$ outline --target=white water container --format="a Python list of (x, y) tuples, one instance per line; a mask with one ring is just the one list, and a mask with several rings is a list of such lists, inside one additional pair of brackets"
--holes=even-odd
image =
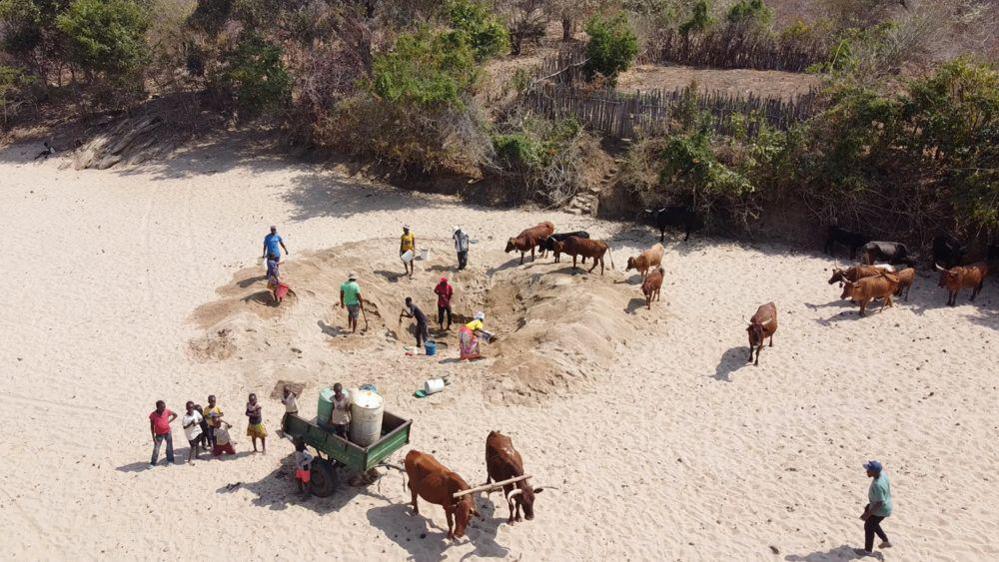
[(384, 411), (383, 398), (375, 392), (364, 390), (354, 392), (351, 408), (350, 441), (361, 447), (367, 447), (374, 443), (380, 438)]
[(422, 261), (426, 261), (430, 259), (430, 249), (428, 248), (423, 248), (420, 252), (418, 259)]
[(439, 392), (443, 390), (446, 384), (445, 380), (441, 378), (427, 379), (424, 384), (424, 392), (428, 395)]
[(407, 250), (407, 251), (400, 255), (402, 262), (408, 263), (412, 261), (415, 257), (413, 250)]

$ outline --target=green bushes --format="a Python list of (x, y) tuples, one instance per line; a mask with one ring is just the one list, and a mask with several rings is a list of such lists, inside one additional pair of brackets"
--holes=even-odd
[(497, 163), (515, 186), (521, 189), (519, 196), (537, 199), (553, 205), (562, 205), (575, 195), (579, 186), (581, 170), (584, 164), (581, 151), (585, 134), (579, 122), (574, 119), (566, 119), (557, 121), (526, 116), (505, 124), (500, 128), (505, 132), (493, 133), (492, 141)]
[(415, 105), (427, 107), (446, 106), (460, 106), (465, 96), (470, 93), (478, 79), (479, 73), (472, 48), (461, 35), (451, 32), (437, 33), (424, 29), (414, 33), (401, 36), (397, 41), (394, 50), (377, 56), (374, 61), (372, 72), (372, 92), (384, 100), (401, 105)]
[(608, 19), (597, 15), (587, 23), (586, 30), (590, 38), (586, 51), (588, 59), (585, 69), (590, 77), (600, 75), (608, 78), (613, 81), (620, 72), (626, 70), (634, 61), (638, 53), (638, 40), (623, 13)]
[(705, 0), (699, 0), (692, 6), (690, 18), (679, 26), (679, 32), (684, 35), (695, 33), (700, 33), (705, 31), (714, 24), (714, 18), (711, 17), (708, 2)]
[(763, 0), (740, 0), (730, 8), (727, 17), (729, 25), (752, 27), (764, 28), (769, 25), (773, 18), (773, 13), (765, 4)]
[(510, 47), (509, 34), (505, 26), (490, 12), (489, 8), (472, 0), (449, 0), (447, 10), (451, 25), (460, 36), (474, 51), (476, 60), (481, 61), (506, 53)]
[(70, 62), (87, 73), (98, 73), (110, 80), (124, 80), (136, 74), (148, 59), (148, 48), (143, 37), (150, 26), (145, 10), (132, 0), (75, 0), (57, 20), (57, 27), (66, 37)]
[(211, 78), (212, 87), (218, 95), (229, 100), (245, 116), (257, 116), (264, 112), (282, 109), (290, 100), (290, 93), (292, 80), (281, 60), (282, 53), (281, 48), (257, 35), (249, 33), (239, 41), (233, 50), (224, 56), (224, 63)]

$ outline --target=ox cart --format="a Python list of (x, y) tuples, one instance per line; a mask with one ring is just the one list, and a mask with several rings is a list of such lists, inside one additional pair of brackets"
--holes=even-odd
[(312, 462), (311, 475), (311, 485), (312, 493), (320, 497), (328, 497), (334, 493), (338, 485), (338, 468), (343, 467), (357, 474), (364, 474), (372, 469), (380, 466), (395, 467), (384, 462), (392, 454), (410, 442), (411, 420), (405, 420), (386, 411), (383, 415), (381, 437), (374, 443), (366, 447), (359, 446), (335, 434), (331, 429), (318, 424), (317, 419), (307, 420), (295, 414), (285, 414), (282, 423), (282, 429), (286, 437), (293, 440), (300, 439), (308, 446), (316, 449), (316, 459)]

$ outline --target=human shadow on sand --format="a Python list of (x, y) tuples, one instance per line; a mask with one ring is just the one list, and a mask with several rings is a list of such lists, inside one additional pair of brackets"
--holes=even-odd
[(728, 382), (732, 382), (730, 375), (735, 372), (750, 364), (747, 361), (748, 350), (748, 346), (739, 346), (731, 348), (722, 355), (713, 378), (720, 381)]
[(326, 335), (330, 337), (338, 337), (350, 334), (350, 331), (340, 326), (331, 325), (320, 319), (317, 324), (321, 331)]
[(373, 273), (386, 279), (389, 283), (394, 283), (398, 282), (400, 278), (406, 277), (406, 274), (398, 271), (377, 270), (372, 272)]
[(384, 533), (386, 537), (394, 542), (409, 553), (409, 559), (419, 562), (438, 562), (444, 558), (451, 546), (469, 543), (476, 549), (460, 558), (464, 560), (470, 558), (502, 558), (510, 554), (508, 549), (496, 543), (495, 539), (499, 525), (505, 522), (504, 518), (493, 517), (494, 508), (491, 502), (477, 502), (482, 519), (473, 518), (468, 527), (465, 537), (453, 542), (447, 539), (447, 530), (436, 525), (431, 518), (443, 517), (443, 510), (439, 506), (420, 501), (421, 514), (414, 514), (410, 503), (405, 503), (375, 507), (368, 510), (367, 515), (370, 524)]
[[(853, 548), (847, 545), (842, 545), (826, 551), (818, 551), (804, 555), (789, 555), (784, 558), (785, 561), (792, 562), (833, 562), (845, 560), (864, 559), (868, 558), (854, 552)], [(875, 552), (869, 557), (878, 560), (884, 560), (884, 556), (879, 552)]]

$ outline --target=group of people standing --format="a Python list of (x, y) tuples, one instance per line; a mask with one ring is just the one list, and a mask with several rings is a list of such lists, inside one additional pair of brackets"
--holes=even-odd
[[(180, 418), (183, 431), (189, 446), (187, 463), (199, 458), (202, 452), (208, 452), (214, 457), (235, 454), (234, 443), (229, 433), (232, 425), (224, 419), (224, 412), (218, 404), (215, 395), (209, 395), (207, 408), (190, 401), (186, 402), (184, 414)], [(150, 429), (154, 447), (149, 465), (156, 465), (158, 460), (161, 447), (165, 444), (166, 459), (168, 464), (173, 464), (175, 460), (171, 425), (179, 416), (168, 408), (164, 401), (160, 400), (156, 402), (154, 411), (149, 414)], [(266, 453), (266, 442), (267, 432), (262, 419), (262, 409), (255, 394), (251, 393), (248, 398), (245, 413), (248, 419), (247, 434), (252, 440), (254, 452), (257, 452), (257, 440), (260, 440), (262, 451)]]

